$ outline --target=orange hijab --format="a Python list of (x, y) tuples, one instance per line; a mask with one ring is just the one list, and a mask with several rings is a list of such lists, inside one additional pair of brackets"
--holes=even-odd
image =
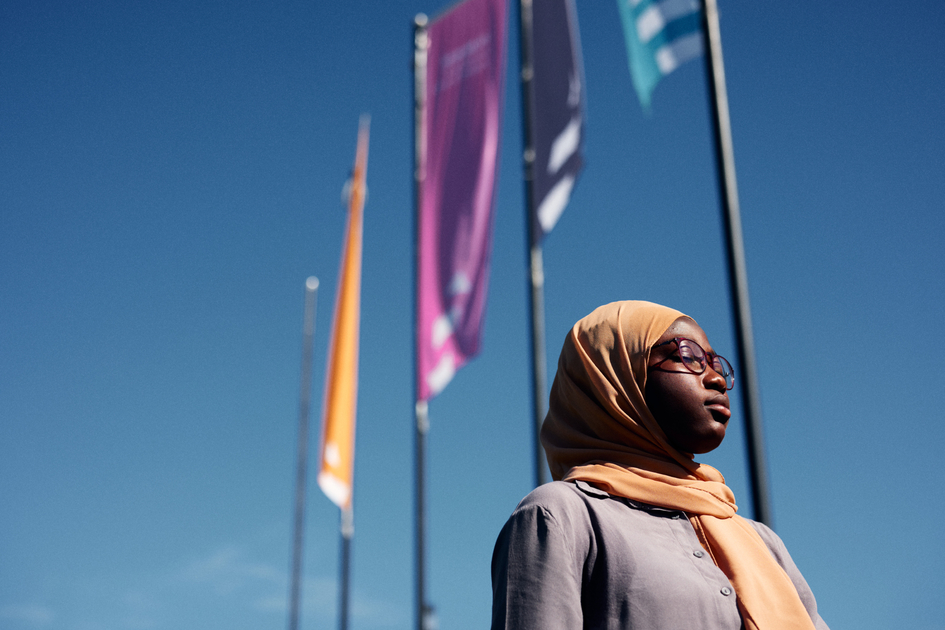
[(687, 316), (675, 310), (648, 302), (626, 301), (603, 305), (576, 324), (565, 340), (550, 397), (550, 408), (540, 433), (554, 480), (584, 480), (612, 494), (654, 505), (686, 512), (703, 546), (734, 586), (740, 611), (746, 630), (811, 630), (815, 627), (792, 582), (749, 522), (736, 514), (735, 497), (716, 468), (695, 462), (692, 455), (673, 448), (648, 408), (644, 396), (650, 350), (676, 319)]

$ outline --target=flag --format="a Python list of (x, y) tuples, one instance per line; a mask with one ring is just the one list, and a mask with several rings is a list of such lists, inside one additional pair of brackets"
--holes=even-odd
[(649, 109), (652, 92), (660, 79), (670, 73), (683, 63), (702, 54), (703, 42), (701, 31), (701, 13), (699, 0), (617, 0), (623, 25), (631, 75), (635, 89), (644, 108)]
[(488, 286), (506, 58), (506, 0), (466, 0), (431, 23), (427, 31), (429, 44), (425, 80), (424, 112), (420, 126), (418, 217), (417, 292), (417, 399), (425, 401), (439, 393), (462, 365), (479, 352)]
[(354, 172), (348, 186), (348, 217), (337, 292), (326, 376), (318, 483), (324, 493), (341, 509), (350, 506), (353, 483), (353, 470), (358, 374), (358, 361), (363, 215), (363, 208), (366, 192), (366, 178), (369, 131), (369, 117), (363, 116), (360, 123)]
[(533, 240), (536, 245), (551, 231), (567, 204), (583, 163), (582, 153), (585, 121), (584, 76), (575, 0), (535, 0), (532, 4), (532, 48), (530, 56), (532, 63), (530, 126), (535, 158), (532, 171), (532, 202)]

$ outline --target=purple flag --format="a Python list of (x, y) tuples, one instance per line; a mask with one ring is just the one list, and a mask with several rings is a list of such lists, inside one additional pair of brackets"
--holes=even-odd
[(420, 183), (418, 219), (417, 346), (417, 400), (427, 400), (440, 392), (462, 365), (479, 352), (488, 285), (506, 57), (506, 0), (466, 0), (430, 24), (428, 31), (429, 42), (426, 77), (425, 110), (421, 126)]
[(533, 77), (531, 83), (531, 106), (530, 118), (535, 155), (532, 186), (532, 200), (533, 242), (538, 243), (551, 231), (568, 202), (579, 173), (583, 165), (582, 152), (584, 129), (584, 78), (576, 10), (574, 0), (533, 0), (532, 52)]

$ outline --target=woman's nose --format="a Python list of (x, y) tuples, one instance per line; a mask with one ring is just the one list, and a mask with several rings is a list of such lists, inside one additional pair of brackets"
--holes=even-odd
[(704, 372), (703, 377), (704, 383), (708, 388), (717, 389), (722, 392), (728, 391), (727, 390), (725, 378), (721, 374), (717, 372), (711, 364), (708, 364)]

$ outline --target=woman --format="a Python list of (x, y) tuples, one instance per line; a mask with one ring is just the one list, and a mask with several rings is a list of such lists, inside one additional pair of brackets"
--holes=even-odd
[(694, 455), (709, 452), (722, 443), (730, 416), (728, 392), (735, 379), (729, 362), (715, 354), (704, 332), (692, 319), (675, 310), (647, 302), (626, 301), (602, 306), (576, 324), (564, 342), (541, 436), (554, 481), (535, 490), (520, 503), (501, 532), (493, 556), (493, 629), (574, 629), (581, 628), (674, 629), (826, 629), (811, 592), (779, 538), (766, 526), (737, 516), (734, 497), (718, 470), (694, 461)]

